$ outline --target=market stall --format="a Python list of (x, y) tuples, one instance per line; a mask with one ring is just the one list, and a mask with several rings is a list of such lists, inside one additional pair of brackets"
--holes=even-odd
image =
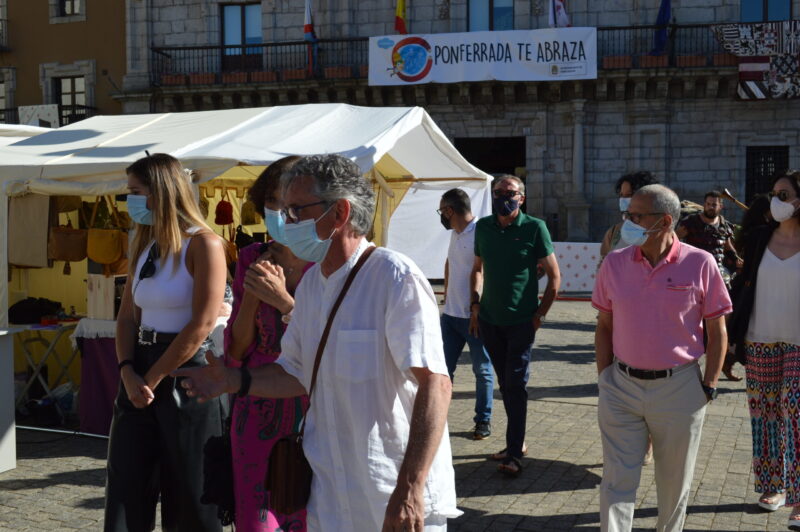
[[(0, 224), (10, 225), (8, 198), (32, 196), (111, 196), (127, 192), (124, 169), (147, 152), (167, 152), (180, 159), (193, 174), (200, 194), (217, 203), (227, 193), (244, 190), (264, 166), (289, 154), (340, 153), (357, 163), (378, 194), (373, 240), (411, 256), (429, 278), (442, 278), (449, 235), (438, 222), (436, 211), (441, 193), (458, 185), (471, 196), (474, 212), (480, 216), (490, 213), (490, 176), (467, 163), (422, 108), (367, 108), (338, 104), (311, 104), (294, 106), (143, 115), (98, 116), (30, 138), (26, 138), (0, 148), (0, 185), (7, 199), (0, 201)], [(0, 328), (8, 323), (8, 233), (0, 231)], [(0, 389), (13, 377), (6, 372), (0, 375)], [(239, 191), (231, 203), (240, 208), (242, 199)], [(84, 273), (79, 264), (70, 285)], [(47, 246), (38, 239), (32, 239), (31, 246)], [(425, 228), (425, 238), (419, 238), (419, 228)], [(52, 289), (64, 290), (63, 282)]]

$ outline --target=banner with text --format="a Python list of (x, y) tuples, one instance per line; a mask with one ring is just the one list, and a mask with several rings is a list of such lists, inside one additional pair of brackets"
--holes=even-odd
[(533, 30), (471, 32), (422, 35), (397, 35), (370, 37), (369, 42), (369, 85), (399, 85), (429, 83), (447, 83), (494, 80), (511, 81), (546, 81), (597, 79), (597, 38), (596, 27), (573, 28), (553, 28)]

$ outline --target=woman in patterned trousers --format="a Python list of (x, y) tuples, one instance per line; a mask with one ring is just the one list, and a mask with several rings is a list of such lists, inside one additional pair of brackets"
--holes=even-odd
[(746, 356), (747, 396), (751, 418), (755, 491), (762, 494), (758, 506), (772, 512), (784, 505), (792, 507), (788, 525), (791, 530), (800, 530), (800, 386), (800, 172), (793, 171), (778, 179), (772, 188), (770, 211), (774, 222), (760, 229), (746, 244), (744, 282), (753, 292), (744, 344)]

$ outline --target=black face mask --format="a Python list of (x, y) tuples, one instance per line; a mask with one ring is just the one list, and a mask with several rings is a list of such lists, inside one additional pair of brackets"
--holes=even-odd
[(440, 221), (443, 226), (446, 230), (450, 230), (451, 228), (451, 223), (450, 219), (446, 218), (444, 214), (442, 214), (444, 213), (440, 214)]
[(519, 200), (511, 196), (502, 196), (493, 198), (493, 206), (496, 213), (501, 216), (508, 216), (519, 207)]

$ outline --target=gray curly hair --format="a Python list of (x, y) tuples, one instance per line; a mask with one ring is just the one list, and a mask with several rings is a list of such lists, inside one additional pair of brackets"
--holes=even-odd
[(357, 235), (366, 235), (372, 227), (375, 209), (374, 192), (369, 181), (363, 177), (360, 168), (352, 161), (338, 154), (324, 154), (301, 157), (281, 178), (281, 187), (284, 193), (293, 181), (298, 177), (307, 176), (313, 178), (314, 188), (309, 192), (331, 205), (342, 198), (350, 203), (351, 210), (349, 223)]

